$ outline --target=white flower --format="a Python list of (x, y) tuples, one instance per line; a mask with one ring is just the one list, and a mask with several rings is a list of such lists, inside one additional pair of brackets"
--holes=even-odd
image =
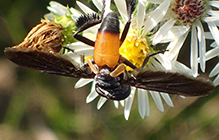
[[(133, 23), (130, 29), (127, 37), (120, 50), (120, 55), (125, 55), (122, 50), (123, 46), (133, 45), (131, 47), (139, 46), (143, 47), (141, 49), (144, 53), (144, 58), (148, 50), (149, 46), (146, 38), (150, 37), (145, 37), (160, 21), (164, 16), (167, 10), (169, 5), (169, 1), (165, 1), (160, 4), (155, 10), (147, 14), (145, 12), (145, 5), (146, 5), (145, 1), (140, 1), (138, 4), (138, 8), (137, 12), (136, 17), (134, 17), (132, 21)], [(136, 92), (138, 93), (137, 98), (138, 96), (138, 107), (140, 115), (143, 119), (145, 116), (149, 116), (150, 112), (148, 94), (150, 94), (155, 102), (155, 103), (160, 111), (164, 111), (164, 109), (161, 96), (169, 106), (174, 107), (171, 99), (167, 93), (161, 93), (154, 91), (149, 91), (132, 87), (131, 88), (131, 92), (130, 96), (126, 99), (121, 101), (114, 101), (114, 106), (118, 109), (119, 103), (124, 107), (124, 117), (128, 120), (130, 114), (131, 108), (134, 98)], [(156, 58), (151, 58), (150, 61), (151, 65), (149, 67), (156, 69), (159, 69), (175, 71), (186, 73), (190, 75), (192, 74), (192, 71), (187, 67), (174, 59), (170, 59), (163, 54), (159, 54), (154, 57)], [(74, 53), (70, 52), (64, 55), (71, 56), (72, 59), (76, 59), (79, 63), (79, 58), (77, 54), (85, 54), (85, 56), (92, 56), (93, 47), (91, 47), (79, 42), (69, 44), (66, 46), (75, 50), (76, 54)], [(121, 29), (125, 28), (124, 27), (124, 23), (128, 20), (128, 16), (126, 12), (126, 7), (124, 9), (125, 1), (118, 0), (114, 0), (119, 12), (123, 22), (121, 22)], [(99, 25), (85, 30), (82, 35), (92, 39), (96, 39), (95, 38)], [(95, 84), (94, 81), (90, 93), (87, 97), (86, 102), (88, 103), (94, 100), (98, 95), (95, 90)], [(58, 15), (60, 15), (59, 11), (63, 12), (65, 9), (57, 3), (55, 5), (54, 1), (49, 9), (54, 12)], [(93, 79), (84, 79), (82, 78), (76, 83), (75, 88), (79, 88), (93, 81)], [(82, 9), (84, 13), (91, 13), (95, 12), (77, 0), (77, 5)], [(107, 99), (101, 96), (98, 102), (97, 107), (99, 110), (107, 100)], [(101, 12), (102, 6), (98, 0), (93, 0), (93, 2)], [(106, 0), (106, 13), (110, 11), (110, 0)], [(174, 35), (176, 31), (181, 31), (187, 27), (183, 27), (181, 28), (174, 28), (171, 30)], [(138, 62), (138, 59), (135, 61), (135, 65), (142, 64), (143, 61)], [(75, 20), (78, 19), (73, 15), (70, 16)], [(167, 39), (162, 39), (162, 41), (166, 42), (170, 41)], [(76, 10), (70, 7), (70, 11)], [(129, 56), (123, 56), (129, 59)], [(141, 56), (138, 54), (138, 58)], [(145, 16), (147, 17), (145, 21)], [(165, 53), (170, 53), (169, 51)], [(79, 48), (83, 47), (83, 49)], [(145, 59), (141, 58), (143, 60)]]
[[(198, 76), (198, 63), (197, 58), (200, 57), (200, 67), (203, 72), (205, 72), (205, 67), (206, 57), (205, 59), (206, 45), (204, 31), (202, 23), (203, 21), (207, 24), (210, 31), (213, 36), (216, 43), (219, 43), (219, 37), (218, 39), (219, 33), (218, 29), (215, 24), (218, 23), (219, 19), (218, 9), (219, 7), (219, 1), (194, 0), (163, 0), (170, 2), (169, 8), (166, 10), (167, 14), (162, 20), (166, 22), (160, 28), (153, 38), (153, 44), (156, 44), (160, 42), (164, 39), (174, 40), (170, 44), (167, 49), (171, 52), (165, 55), (170, 59), (177, 57), (182, 46), (188, 34), (191, 29), (191, 52), (190, 56), (191, 61), (190, 65), (193, 72), (193, 76)], [(186, 29), (181, 31), (172, 33), (173, 29), (174, 31), (176, 27), (184, 28)], [(212, 10), (211, 7), (213, 7), (218, 10)]]

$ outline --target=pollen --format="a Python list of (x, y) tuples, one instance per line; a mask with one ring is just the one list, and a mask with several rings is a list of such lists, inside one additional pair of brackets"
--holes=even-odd
[(85, 56), (84, 59), (85, 62), (89, 60), (87, 59), (93, 60), (93, 56)]
[[(150, 50), (146, 40), (144, 39), (139, 38), (133, 35), (131, 36), (127, 36), (126, 39), (120, 48), (119, 53), (120, 51), (120, 54), (128, 60), (137, 67), (140, 67), (142, 64), (148, 52), (149, 54)], [(129, 67), (127, 67), (127, 70), (131, 70), (131, 68)]]
[(171, 7), (175, 17), (183, 24), (191, 25), (193, 23), (203, 15), (206, 10), (205, 4), (204, 0), (175, 0), (175, 4), (171, 5), (173, 6)]

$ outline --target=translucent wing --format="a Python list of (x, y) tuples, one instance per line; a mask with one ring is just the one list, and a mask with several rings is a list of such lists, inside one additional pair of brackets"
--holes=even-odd
[(148, 90), (163, 92), (171, 94), (175, 94), (187, 96), (204, 96), (209, 94), (214, 91), (214, 86), (212, 82), (203, 78), (199, 77), (196, 78), (183, 75), (178, 73), (161, 71), (155, 71), (144, 69), (138, 69), (129, 73), (129, 77), (125, 83), (129, 84), (129, 85)]
[(61, 75), (65, 76), (74, 77), (92, 78), (95, 76), (94, 75), (88, 66), (85, 66), (81, 68), (77, 62), (71, 61), (62, 57), (58, 54), (54, 53), (43, 52), (38, 50), (36, 50), (29, 48), (24, 48), (21, 47), (17, 48), (6, 48), (4, 51), (8, 59), (9, 59), (13, 62), (19, 65), (42, 72), (47, 73)]

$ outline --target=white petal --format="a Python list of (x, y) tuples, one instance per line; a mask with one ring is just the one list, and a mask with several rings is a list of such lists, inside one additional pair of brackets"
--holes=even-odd
[(114, 1), (121, 16), (124, 22), (127, 22), (128, 20), (127, 10), (125, 1), (123, 0), (114, 0)]
[(46, 17), (48, 20), (53, 21), (53, 19), (54, 15), (51, 13), (47, 13), (49, 14), (45, 14), (44, 17)]
[(205, 63), (206, 59), (205, 61), (206, 46), (205, 38), (204, 34), (204, 30), (202, 25), (200, 21), (197, 21), (197, 26), (196, 26), (198, 33), (199, 47), (199, 53), (200, 61), (200, 65), (202, 72), (205, 72)]
[(153, 91), (149, 91), (152, 97), (155, 102), (156, 105), (161, 112), (164, 112), (164, 108), (163, 105), (159, 92)]
[(164, 56), (166, 55), (160, 54), (156, 55), (155, 57), (166, 70), (171, 70), (172, 68), (172, 66), (169, 60), (170, 59), (168, 59)]
[(80, 8), (85, 14), (90, 13), (97, 13), (82, 3), (78, 1), (76, 1), (77, 4)]
[(188, 32), (185, 34), (184, 34), (178, 38), (174, 40), (171, 42), (170, 43), (167, 47), (167, 49), (168, 51), (164, 54), (166, 57), (167, 58), (171, 60), (172, 60), (176, 57), (177, 57), (181, 48), (182, 47), (185, 40), (188, 34)]
[(170, 94), (160, 92), (160, 93), (164, 100), (170, 107), (174, 107), (173, 103), (169, 95)]
[(119, 102), (117, 101), (113, 101), (115, 108), (118, 108), (119, 106)]
[(65, 15), (67, 12), (69, 16), (69, 14), (67, 8), (61, 4), (57, 2), (53, 1), (51, 1), (50, 4), (51, 7), (48, 6), (47, 9), (58, 15)]
[(164, 16), (166, 14), (168, 7), (169, 9), (170, 0), (166, 0), (162, 2), (154, 11), (150, 13), (144, 25), (144, 27), (145, 27), (143, 31), (142, 36), (144, 36), (152, 29), (157, 25)]
[(197, 38), (196, 34), (197, 35), (195, 26), (192, 26), (191, 42), (191, 60), (190, 64), (192, 71), (194, 77), (197, 77), (198, 73), (198, 64), (197, 60), (198, 56), (197, 53), (198, 50), (197, 46), (198, 48), (197, 43)]
[(217, 86), (219, 85), (219, 75), (214, 79), (213, 83), (216, 87)]
[(205, 38), (211, 40), (213, 40), (212, 34), (209, 32), (205, 32), (204, 35), (205, 33)]
[(209, 76), (210, 77), (212, 77), (218, 74), (219, 74), (219, 62), (213, 69), (210, 73)]
[(175, 64), (173, 64), (178, 72), (188, 75), (193, 76), (192, 74), (192, 70), (185, 65), (177, 61), (173, 62)]
[[(148, 0), (148, 2), (152, 3), (159, 4), (163, 2), (163, 0)], [(144, 1), (146, 0), (142, 0), (140, 1)]]
[[(206, 51), (205, 58), (206, 56), (206, 61), (207, 61), (217, 56), (219, 56), (219, 47), (216, 47), (212, 49), (207, 52)], [(200, 59), (197, 60), (200, 61)]]
[(152, 44), (155, 45), (160, 42), (167, 33), (173, 26), (176, 21), (177, 20), (171, 19), (168, 21), (163, 25), (162, 26), (156, 33), (152, 41)]
[(102, 0), (92, 0), (92, 1), (99, 11), (102, 11), (103, 4)]
[(219, 17), (203, 17), (202, 20), (203, 20), (207, 23), (211, 22), (215, 22), (219, 20)]
[(207, 13), (208, 14), (211, 16), (215, 16), (218, 17), (219, 13), (219, 11), (212, 10), (208, 10)]
[(189, 26), (173, 26), (163, 38), (160, 42), (161, 43), (166, 43), (170, 41), (175, 40), (177, 38), (178, 38), (184, 34), (187, 33), (190, 28)]
[[(111, 0), (105, 0), (105, 7), (104, 11), (105, 9), (104, 16), (104, 17), (110, 12), (111, 12), (110, 8), (111, 2)], [(101, 13), (102, 12), (103, 2), (102, 0), (92, 0), (92, 1), (98, 9)]]
[(148, 117), (149, 117), (150, 113), (150, 108), (148, 95), (148, 91), (146, 91), (145, 94), (145, 101), (146, 105), (145, 110), (145, 116)]
[(131, 88), (131, 92), (129, 96), (125, 101), (124, 114), (125, 119), (128, 120), (130, 114), (131, 108), (133, 101), (135, 93), (136, 88), (132, 87)]
[(80, 54), (86, 56), (93, 56), (93, 52), (94, 48), (92, 47), (88, 48), (87, 48), (75, 50), (76, 55), (77, 54)]
[(156, 56), (152, 58), (150, 58), (151, 64), (154, 64), (152, 65), (147, 66), (151, 68), (152, 68), (152, 67), (157, 70), (164, 70), (164, 68), (159, 61), (160, 60), (154, 59), (158, 57)]
[(217, 8), (219, 8), (219, 1), (209, 1), (208, 4)]
[(75, 85), (76, 90), (78, 88), (80, 88), (84, 86), (93, 81), (93, 79), (86, 79), (82, 78), (80, 79), (79, 79)]
[(143, 23), (145, 15), (145, 2), (141, 1), (143, 2), (139, 2), (138, 4), (137, 15), (136, 22), (137, 20), (136, 24), (137, 22), (137, 28), (136, 26), (138, 34), (140, 35), (142, 26), (143, 26)]
[(104, 97), (100, 97), (100, 98), (97, 104), (97, 109), (99, 110), (104, 104), (107, 100), (108, 99)]
[(73, 42), (75, 43), (67, 44), (66, 47), (74, 50), (79, 49), (83, 49), (94, 48), (90, 46), (81, 42)]
[(219, 46), (219, 31), (216, 25), (212, 22), (207, 22), (209, 29), (212, 35), (215, 40), (215, 41)]
[(75, 21), (79, 18), (78, 17), (82, 15), (83, 14), (79, 11), (73, 8), (70, 8), (71, 13), (73, 13), (71, 16), (74, 21)]
[(210, 47), (219, 47), (216, 42), (214, 42), (210, 44)]
[(137, 89), (138, 91), (138, 110), (140, 115), (142, 119), (145, 117), (145, 113), (146, 109), (145, 110), (146, 106), (145, 98), (146, 100), (145, 96), (145, 92), (148, 92), (145, 90), (141, 89)]
[(186, 97), (182, 95), (179, 95), (179, 97), (181, 97), (183, 99), (187, 98)]
[(125, 102), (126, 101), (122, 100), (118, 102), (122, 105), (121, 106), (125, 107), (124, 106)]
[(91, 92), (89, 94), (86, 99), (86, 103), (89, 103), (95, 99), (98, 95), (98, 93), (96, 93), (95, 88), (95, 83), (93, 83), (91, 88)]

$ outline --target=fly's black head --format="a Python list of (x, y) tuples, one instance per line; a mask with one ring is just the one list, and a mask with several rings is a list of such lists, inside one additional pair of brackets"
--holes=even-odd
[(123, 78), (123, 74), (120, 74), (120, 75), (116, 77), (112, 77), (110, 76), (110, 72), (108, 68), (102, 68), (98, 74), (97, 73), (94, 79), (95, 79), (95, 89), (98, 94), (109, 99), (116, 100), (122, 100), (126, 98), (130, 95), (130, 86), (122, 83)]

